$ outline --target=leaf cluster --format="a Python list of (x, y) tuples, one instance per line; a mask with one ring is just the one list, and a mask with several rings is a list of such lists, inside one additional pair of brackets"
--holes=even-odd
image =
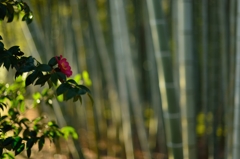
[[(73, 135), (73, 139), (78, 137), (76, 132), (74, 128), (68, 126), (60, 129), (57, 124), (53, 121), (49, 121), (47, 122), (45, 121), (46, 117), (42, 116), (35, 119), (31, 121), (27, 118), (21, 118), (20, 114), (16, 108), (10, 108), (8, 112), (8, 115), (4, 115), (0, 117), (0, 158), (3, 158), (7, 151), (14, 151), (14, 155), (16, 156), (24, 150), (26, 150), (27, 156), (30, 157), (31, 155), (31, 150), (34, 144), (37, 144), (38, 146), (39, 151), (41, 151), (44, 145), (46, 139), (49, 139), (52, 143), (54, 139), (58, 139), (59, 137), (63, 137), (67, 139), (69, 135)], [(14, 135), (8, 135), (11, 131)]]
[[(56, 96), (63, 95), (65, 100), (73, 99), (74, 102), (80, 100), (81, 102), (81, 95), (83, 95), (87, 93), (91, 93), (89, 89), (83, 85), (78, 84), (75, 80), (69, 79), (67, 81), (67, 79), (66, 75), (62, 73), (58, 67), (56, 67), (57, 63), (57, 57), (52, 57), (47, 64), (42, 64), (34, 58), (31, 56), (27, 57), (23, 55), (25, 54), (20, 50), (19, 46), (13, 46), (8, 49), (4, 48), (4, 45), (2, 41), (0, 41), (0, 66), (1, 66), (5, 67), (8, 71), (11, 67), (16, 69), (15, 78), (22, 75), (24, 73), (28, 73), (28, 75), (25, 82), (25, 86), (28, 86), (32, 84), (37, 85), (44, 86), (47, 82), (50, 88), (52, 88), (52, 87), (56, 88)], [(2, 40), (1, 36), (0, 40)]]
[[(24, 150), (26, 150), (27, 156), (30, 157), (31, 155), (31, 149), (35, 143), (36, 145), (37, 143), (39, 151), (43, 148), (46, 139), (49, 139), (50, 141), (54, 141), (54, 139), (58, 139), (59, 137), (63, 137), (67, 139), (70, 134), (75, 140), (78, 136), (74, 128), (68, 126), (60, 129), (58, 125), (53, 121), (47, 121), (45, 116), (38, 117), (31, 121), (27, 118), (23, 117), (18, 110), (15, 103), (23, 103), (24, 107), (24, 94), (25, 90), (24, 85), (24, 81), (19, 78), (12, 85), (0, 83), (0, 94), (2, 94), (0, 97), (0, 108), (2, 112), (7, 110), (7, 114), (0, 113), (0, 158), (4, 158), (4, 156), (10, 158), (14, 158), (7, 151), (13, 151), (15, 156), (22, 152)], [(20, 96), (18, 95), (21, 94), (23, 98), (19, 99), (15, 96)], [(8, 107), (7, 101), (11, 101)]]
[(12, 22), (14, 18), (15, 15), (19, 16), (22, 15), (22, 21), (26, 21), (28, 24), (32, 22), (33, 17), (32, 12), (27, 4), (27, 3), (20, 1), (21, 2), (14, 0), (0, 0), (0, 20), (5, 20), (3, 19), (7, 18), (7, 22)]

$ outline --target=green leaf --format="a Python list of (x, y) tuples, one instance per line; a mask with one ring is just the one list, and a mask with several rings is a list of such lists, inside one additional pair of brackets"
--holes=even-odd
[(7, 4), (7, 12), (8, 10), (7, 14), (8, 20), (7, 22), (12, 22), (14, 17), (14, 9), (12, 4), (11, 6), (8, 2)]
[(27, 149), (31, 149), (34, 144), (34, 140), (31, 138), (30, 137), (27, 141), (26, 149), (29, 150)]
[(38, 71), (49, 72), (53, 69), (48, 65), (46, 64), (41, 64), (39, 65), (38, 65), (36, 69), (37, 69)]
[(17, 148), (15, 151), (15, 156), (16, 156), (21, 153), (24, 149), (25, 145), (24, 143), (21, 143)]
[(91, 93), (91, 91), (85, 86), (83, 85), (79, 85), (77, 86), (89, 93)]
[(46, 74), (46, 75), (41, 76), (43, 77), (38, 78), (38, 79), (35, 83), (35, 85), (39, 85), (43, 86), (45, 83), (51, 76), (50, 74)]
[(15, 74), (15, 79), (23, 74), (22, 72), (18, 72), (18, 70)]
[(17, 70), (22, 73), (27, 72), (29, 72), (35, 69), (35, 66), (33, 65), (26, 65), (21, 67)]
[(40, 71), (35, 71), (29, 75), (28, 76), (25, 81), (25, 86), (27, 86), (31, 84), (33, 84), (33, 83), (39, 75), (42, 75), (38, 72)]
[(76, 81), (72, 79), (68, 79), (70, 80), (66, 81), (75, 85), (78, 85)]
[(14, 141), (13, 137), (10, 137), (6, 138), (3, 142), (3, 146), (6, 147), (8, 145), (13, 143)]
[(19, 123), (19, 124), (23, 123), (25, 126), (30, 122), (28, 118), (24, 118), (20, 120)]
[(39, 151), (41, 151), (44, 145), (45, 141), (45, 137), (43, 136), (41, 136), (38, 142), (38, 147)]
[(79, 101), (77, 100), (79, 99), (77, 95), (75, 97), (74, 95), (73, 102)]
[(31, 154), (31, 149), (27, 149), (27, 157), (30, 158)]
[(64, 138), (67, 139), (68, 139), (69, 135), (70, 135), (74, 138), (72, 139), (77, 139), (78, 137), (78, 135), (73, 127), (68, 126), (64, 126), (66, 127), (61, 128), (61, 132), (64, 134)]
[(3, 53), (4, 47), (4, 45), (1, 41), (0, 43), (0, 53)]
[(87, 93), (85, 90), (81, 89), (78, 90), (78, 95), (83, 95)]
[(7, 50), (13, 54), (17, 53), (19, 50), (20, 52), (20, 50), (19, 46), (13, 46)]
[(62, 83), (57, 89), (56, 91), (57, 95), (58, 96), (66, 92), (69, 87), (70, 86), (66, 83)]
[(18, 64), (18, 61), (16, 57), (12, 56), (8, 57), (10, 58), (10, 63), (11, 61), (12, 68)]
[(45, 118), (41, 116), (42, 117), (37, 117), (37, 118), (33, 120), (34, 125), (41, 121), (41, 120)]
[(52, 75), (51, 73), (51, 80), (56, 86), (58, 81), (58, 77), (57, 73), (53, 73)]
[(66, 81), (66, 75), (61, 72), (57, 72), (58, 77), (60, 81)]
[(52, 67), (56, 65), (57, 63), (56, 57), (53, 57), (49, 60), (48, 65), (52, 66)]
[(53, 127), (59, 128), (59, 126), (53, 121), (49, 121), (48, 124), (48, 126)]
[(3, 116), (1, 116), (0, 121), (3, 121), (9, 117), (6, 115)]
[[(0, 4), (0, 20), (4, 20), (5, 16), (6, 16), (7, 12), (6, 6), (1, 3)], [(1, 38), (1, 40), (2, 40), (2, 39)]]
[(12, 144), (14, 150), (15, 150), (21, 145), (22, 139), (22, 138), (18, 136), (19, 137), (15, 137), (14, 140), (14, 142)]
[(68, 100), (72, 98), (77, 95), (78, 95), (78, 89), (76, 88), (72, 88), (68, 89), (68, 90), (65, 95), (65, 100)]
[(10, 66), (11, 64), (10, 59), (5, 59), (4, 63), (4, 67), (9, 71)]
[(2, 129), (3, 132), (5, 133), (11, 130), (13, 130), (13, 129), (12, 125), (4, 125), (4, 127)]

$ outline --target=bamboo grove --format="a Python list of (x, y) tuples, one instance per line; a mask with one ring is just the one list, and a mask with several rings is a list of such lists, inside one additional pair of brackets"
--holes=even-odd
[[(76, 128), (80, 136), (79, 140), (69, 140), (67, 146), (74, 159), (81, 158), (96, 158), (102, 158), (108, 156), (121, 159), (143, 159), (183, 159), (240, 159), (240, 38), (240, 2), (236, 0), (67, 0), (55, 0), (47, 1), (35, 0), (29, 2), (34, 18), (33, 22), (29, 25), (17, 22), (13, 26), (1, 21), (1, 34), (14, 40), (7, 43), (19, 43), (24, 50), (46, 62), (50, 57), (60, 54), (68, 58), (74, 72), (81, 72), (91, 79), (89, 84), (94, 100), (93, 106), (88, 99), (84, 99), (82, 105), (69, 102), (61, 105), (55, 100), (54, 113), (60, 126), (67, 124)], [(65, 149), (59, 146), (57, 152), (64, 153)], [(42, 106), (41, 110), (50, 111), (46, 107)], [(15, 30), (14, 34), (9, 30)], [(21, 40), (23, 36), (25, 40)]]

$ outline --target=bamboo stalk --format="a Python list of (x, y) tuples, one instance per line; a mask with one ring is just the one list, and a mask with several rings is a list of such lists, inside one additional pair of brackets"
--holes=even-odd
[[(124, 10), (123, 1), (115, 0), (110, 2), (111, 8), (112, 10), (112, 21), (114, 41), (114, 45), (116, 54), (116, 59), (121, 60), (122, 64), (124, 65), (120, 66), (117, 67), (121, 67), (125, 70), (123, 76), (125, 81), (127, 82), (125, 86), (126, 91), (128, 90), (130, 94), (130, 99), (133, 104), (133, 109), (135, 116), (134, 116), (137, 128), (137, 131), (139, 136), (139, 140), (142, 150), (144, 153), (144, 158), (149, 159), (147, 158), (151, 158), (151, 154), (148, 147), (147, 142), (146, 129), (145, 131), (141, 107), (139, 107), (140, 103), (138, 92), (135, 81), (136, 81), (134, 74), (133, 65), (131, 59), (131, 58), (126, 57), (131, 54), (130, 43), (129, 38), (126, 21), (126, 16)], [(125, 112), (126, 111), (122, 111), (123, 116)], [(130, 141), (125, 141), (126, 143), (129, 142)], [(126, 151), (128, 151), (127, 147), (126, 147)], [(118, 38), (119, 40), (115, 39)], [(125, 61), (125, 63), (122, 62)], [(124, 138), (127, 139), (127, 137)], [(130, 152), (129, 155), (131, 155)], [(124, 120), (123, 123), (124, 125)], [(126, 144), (124, 145), (127, 146)]]
[(117, 72), (118, 80), (119, 97), (121, 104), (122, 125), (123, 136), (123, 139), (125, 146), (126, 159), (130, 159), (134, 158), (134, 150), (133, 145), (132, 136), (130, 113), (128, 97), (126, 79), (125, 73), (125, 68), (126, 62), (123, 54), (125, 50), (123, 50), (124, 47), (122, 43), (123, 42), (121, 29), (118, 28), (122, 26), (121, 22), (119, 25), (120, 20), (119, 19), (119, 13), (121, 8), (119, 6), (118, 1), (115, 0), (111, 0), (112, 1), (109, 1), (110, 5), (111, 21), (112, 25), (113, 37), (114, 52), (116, 60), (116, 68)]
[(229, 75), (228, 91), (229, 93), (227, 101), (229, 106), (226, 111), (226, 124), (225, 122), (226, 130), (227, 134), (225, 142), (226, 143), (225, 148), (225, 159), (232, 159), (233, 139), (233, 124), (234, 104), (234, 94), (235, 72), (235, 67), (236, 59), (235, 61), (236, 55), (236, 14), (237, 2), (236, 0), (232, 0), (228, 3), (230, 3), (229, 8), (229, 55), (230, 53), (229, 62), (229, 71), (228, 69)]
[[(151, 93), (151, 102), (153, 109), (154, 113), (152, 118), (153, 118), (149, 124), (149, 139), (150, 137), (149, 145), (153, 147), (158, 143), (160, 147), (159, 152), (165, 155), (167, 155), (167, 151), (166, 138), (164, 122), (163, 113), (161, 102), (161, 97), (158, 84), (159, 81), (157, 76), (156, 78), (156, 74), (158, 74), (157, 65), (155, 59), (153, 44), (150, 27), (146, 22), (145, 27), (146, 40), (147, 54), (147, 62), (149, 69), (149, 82), (151, 83), (150, 87)], [(147, 11), (144, 7), (145, 12), (145, 16)], [(144, 17), (147, 18), (146, 16)]]
[(195, 125), (195, 105), (196, 107), (195, 98), (195, 89), (193, 77), (194, 77), (194, 66), (193, 51), (193, 47), (192, 16), (192, 1), (178, 0), (178, 43), (179, 68), (180, 100), (180, 105), (182, 118), (182, 122), (183, 140), (183, 148), (184, 158), (196, 159), (196, 146)]
[(236, 62), (235, 66), (236, 68), (235, 85), (234, 104), (234, 112), (233, 131), (233, 159), (237, 159), (240, 158), (240, 143), (239, 145), (240, 137), (240, 123), (239, 125), (240, 117), (240, 102), (239, 98), (240, 94), (240, 3), (237, 3), (237, 20), (236, 31), (237, 35), (236, 40)]
[(180, 119), (180, 115), (178, 102), (176, 94), (176, 89), (174, 84), (171, 55), (170, 55), (168, 43), (169, 41), (166, 30), (167, 27), (164, 18), (162, 10), (161, 1), (153, 0), (147, 0), (148, 19), (151, 30), (151, 34), (153, 41), (154, 52), (157, 64), (159, 82), (159, 86), (162, 102), (162, 107), (164, 116), (166, 131), (168, 154), (169, 159), (176, 158), (174, 159), (179, 159), (183, 158), (182, 145), (181, 128)]

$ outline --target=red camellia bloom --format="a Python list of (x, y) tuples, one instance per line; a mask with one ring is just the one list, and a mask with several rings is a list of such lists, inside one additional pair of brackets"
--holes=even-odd
[(71, 68), (68, 62), (67, 63), (67, 59), (62, 57), (62, 56), (61, 54), (58, 58), (56, 55), (57, 64), (58, 62), (58, 67), (61, 71), (63, 73), (68, 77), (70, 77), (72, 74)]

